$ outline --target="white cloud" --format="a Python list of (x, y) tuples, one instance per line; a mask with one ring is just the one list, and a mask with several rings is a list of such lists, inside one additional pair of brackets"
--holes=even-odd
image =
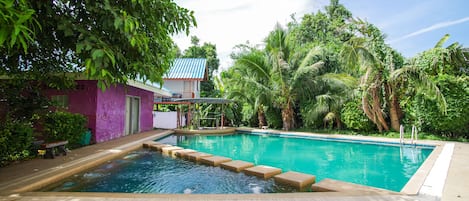
[[(224, 0), (206, 0), (202, 1), (192, 0), (177, 0), (176, 3), (181, 6), (193, 10), (198, 24), (197, 28), (191, 29), (190, 35), (196, 35), (202, 42), (210, 42), (217, 46), (218, 55), (221, 61), (220, 69), (227, 69), (231, 64), (229, 56), (234, 46), (248, 41), (252, 44), (261, 44), (263, 40), (274, 27), (277, 22), (284, 25), (291, 20), (290, 15), (296, 13), (296, 17), (301, 17), (303, 14), (312, 12), (323, 6), (323, 0), (316, 0), (317, 4), (312, 3), (307, 0), (292, 0), (288, 1), (282, 0), (240, 0), (236, 1)], [(183, 50), (190, 46), (190, 37), (183, 35), (179, 35), (173, 38), (178, 45)]]
[(430, 26), (416, 31), (401, 37), (393, 40), (390, 40), (389, 43), (394, 43), (413, 37), (429, 32), (440, 29), (455, 25), (467, 22), (469, 21), (469, 17), (465, 17), (457, 20), (449, 21), (435, 24)]

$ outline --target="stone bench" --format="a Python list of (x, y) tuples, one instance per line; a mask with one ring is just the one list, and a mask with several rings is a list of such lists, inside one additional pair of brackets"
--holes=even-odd
[(234, 160), (236, 161), (232, 161), (223, 163), (220, 164), (220, 167), (225, 169), (237, 172), (240, 172), (247, 168), (253, 167), (255, 165), (252, 163), (238, 160)]
[(45, 143), (41, 145), (41, 149), (44, 150), (45, 150), (44, 156), (42, 157), (47, 158), (51, 158), (51, 159), (55, 158), (56, 155), (55, 150), (56, 149), (64, 155), (64, 156), (67, 155), (67, 150), (65, 149), (65, 145), (68, 144), (68, 141), (57, 141), (55, 142)]
[(283, 171), (279, 168), (272, 167), (268, 166), (261, 165), (249, 168), (248, 168), (244, 170), (245, 174), (250, 175), (256, 176), (264, 179), (268, 179), (276, 175), (281, 173)]
[(218, 166), (222, 163), (231, 161), (232, 159), (230, 158), (218, 156), (212, 156), (210, 157), (202, 157), (200, 160), (201, 163), (213, 166)]
[(275, 182), (292, 186), (300, 190), (301, 191), (307, 191), (311, 189), (311, 185), (315, 182), (316, 176), (307, 174), (291, 171), (277, 175), (274, 176), (274, 178)]

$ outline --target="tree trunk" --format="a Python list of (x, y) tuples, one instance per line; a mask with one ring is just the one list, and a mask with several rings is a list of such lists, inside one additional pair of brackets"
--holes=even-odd
[(385, 131), (389, 131), (389, 128), (385, 119), (383, 113), (380, 100), (379, 92), (377, 87), (372, 88), (373, 108), (372, 110), (375, 114), (379, 123), (380, 123), (382, 127)]
[(267, 125), (266, 120), (264, 109), (262, 105), (261, 104), (258, 108), (257, 115), (258, 113), (258, 124), (259, 128), (262, 128), (262, 126), (266, 126)]
[(398, 98), (396, 93), (394, 93), (394, 92), (391, 85), (390, 84), (386, 84), (386, 89), (388, 104), (390, 108), (390, 114), (391, 128), (395, 131), (399, 131), (400, 129), (400, 124), (401, 114), (399, 114), (400, 112), (400, 106)]
[(289, 130), (293, 128), (294, 128), (293, 111), (291, 104), (289, 102), (283, 107), (282, 112), (282, 117), (283, 125), (283, 129), (288, 131)]
[(367, 94), (364, 94), (362, 98), (362, 108), (365, 114), (377, 127), (380, 133), (384, 130), (383, 129), (381, 125), (377, 120), (377, 119), (376, 115), (372, 112), (371, 106), (369, 104)]

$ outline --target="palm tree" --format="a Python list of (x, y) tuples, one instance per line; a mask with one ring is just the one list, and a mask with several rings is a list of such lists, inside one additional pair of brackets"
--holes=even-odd
[(248, 48), (248, 51), (239, 56), (231, 70), (234, 77), (229, 80), (230, 84), (228, 97), (246, 102), (252, 105), (258, 116), (259, 127), (268, 126), (265, 115), (265, 107), (270, 105), (272, 95), (270, 94), (271, 90), (269, 86), (269, 82), (268, 78), (270, 73), (270, 69), (266, 62), (266, 58), (264, 53), (254, 48)]
[[(419, 64), (419, 59), (411, 61), (409, 65), (403, 65), (402, 57), (384, 43), (384, 36), (380, 33), (378, 29), (371, 25), (358, 20), (358, 24), (362, 25), (361, 33), (363, 33), (364, 37), (357, 37), (350, 39), (342, 52), (346, 61), (351, 66), (359, 66), (366, 71), (361, 79), (362, 101), (363, 109), (368, 118), (373, 121), (378, 128), (380, 132), (389, 130), (388, 124), (385, 117), (389, 116), (391, 128), (398, 132), (403, 115), (403, 112), (400, 106), (400, 100), (403, 94), (410, 90), (419, 91), (426, 91), (426, 94), (436, 98), (442, 107), (443, 112), (447, 106), (444, 98), (435, 84), (429, 77)], [(446, 54), (447, 57), (435, 57), (438, 58), (448, 58), (461, 63), (462, 59), (452, 54)], [(437, 44), (434, 48), (441, 48), (442, 43), (448, 38), (445, 35)], [(442, 52), (449, 53), (461, 53), (461, 51), (455, 49)], [(385, 113), (388, 109), (389, 114)], [(448, 47), (456, 47), (452, 45)]]
[[(389, 126), (386, 120), (385, 103), (391, 107), (390, 118), (395, 119), (399, 119), (400, 113), (399, 105), (395, 89), (397, 88), (393, 83), (389, 82), (388, 76), (395, 68), (399, 68), (402, 61), (402, 57), (384, 43), (384, 37), (377, 27), (357, 19), (355, 23), (360, 26), (359, 30), (363, 37), (354, 37), (349, 40), (344, 47), (341, 53), (345, 62), (352, 67), (358, 67), (364, 74), (361, 78), (360, 84), (361, 96), (363, 110), (366, 115), (377, 127), (380, 132), (389, 130)], [(391, 127), (395, 130), (399, 130), (399, 123), (392, 121)]]

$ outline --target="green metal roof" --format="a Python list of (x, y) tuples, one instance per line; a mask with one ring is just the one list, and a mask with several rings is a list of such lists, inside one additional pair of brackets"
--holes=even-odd
[(163, 79), (170, 80), (205, 80), (207, 77), (207, 70), (206, 59), (204, 58), (177, 58), (173, 63), (173, 64), (170, 69), (163, 77)]

